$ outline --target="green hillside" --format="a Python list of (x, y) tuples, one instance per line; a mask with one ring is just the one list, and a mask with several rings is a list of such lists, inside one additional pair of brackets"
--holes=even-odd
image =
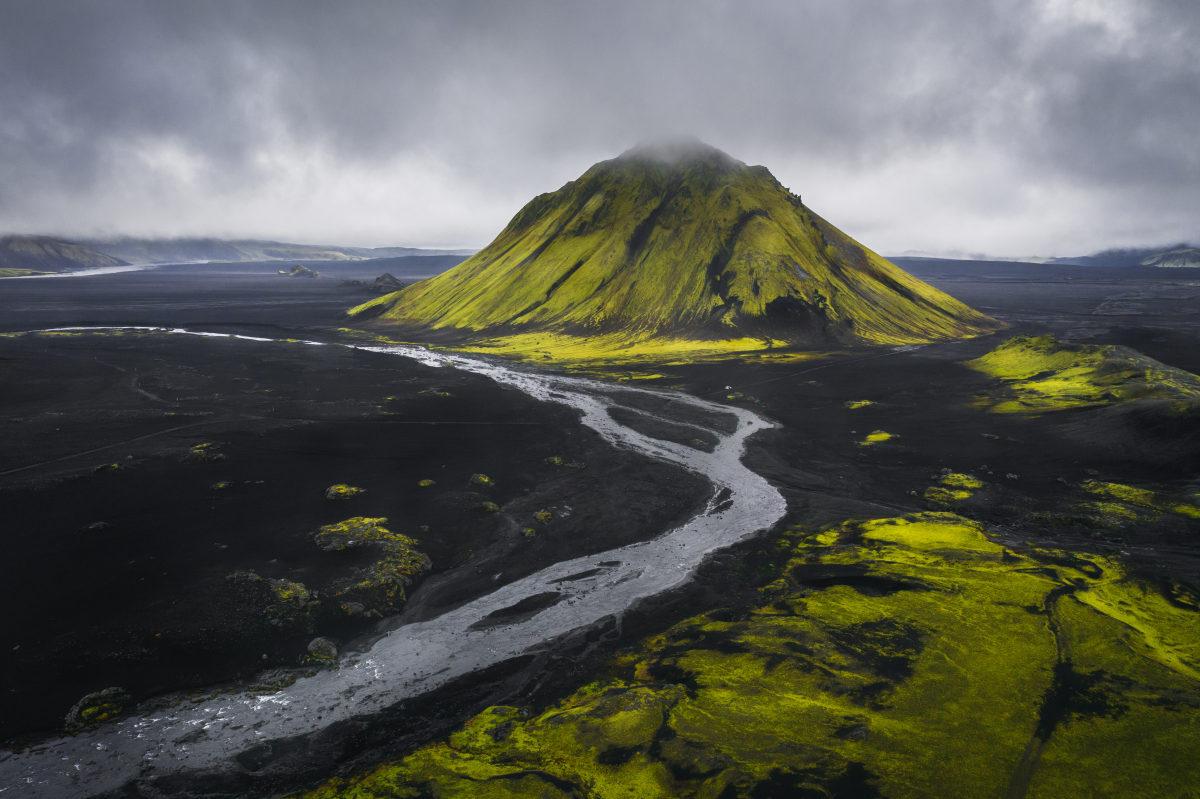
[(527, 204), (490, 245), (451, 271), (353, 308), (352, 315), (378, 318), (406, 327), (498, 336), (544, 331), (575, 336), (617, 333), (635, 338), (732, 339), (758, 338), (778, 343), (912, 343), (974, 335), (997, 326), (994, 321), (904, 272), (817, 216), (761, 166), (750, 167), (698, 141), (640, 147), (593, 166), (578, 179)]
[(0, 268), (14, 274), (32, 274), (44, 272), (57, 272), (88, 268), (105, 267), (124, 265), (125, 261), (74, 242), (44, 236), (22, 235), (0, 236)]

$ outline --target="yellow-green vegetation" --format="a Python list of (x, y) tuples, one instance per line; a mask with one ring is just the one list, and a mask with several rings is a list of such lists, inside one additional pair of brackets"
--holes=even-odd
[(541, 524), (549, 524), (554, 518), (554, 513), (548, 509), (543, 509), (534, 513), (534, 520)]
[(1135, 400), (1156, 400), (1168, 402), (1174, 410), (1181, 411), (1200, 405), (1200, 377), (1161, 363), (1126, 347), (1064, 344), (1050, 335), (1013, 338), (985, 355), (967, 362), (968, 366), (1005, 382), (1006, 392), (1001, 396), (980, 397), (979, 405), (997, 413), (1039, 413), (1078, 408), (1097, 407)]
[(317, 545), (326, 551), (340, 551), (369, 546), (379, 548), (382, 556), (334, 588), (334, 595), (342, 599), (353, 596), (376, 606), (381, 602), (392, 608), (404, 599), (406, 588), (413, 578), (427, 570), (431, 565), (427, 556), (417, 550), (417, 543), (414, 539), (388, 529), (386, 517), (359, 517), (321, 526), (313, 537)]
[(1100, 522), (1122, 524), (1140, 520), (1152, 520), (1167, 512), (1191, 519), (1200, 519), (1200, 494), (1189, 492), (1166, 493), (1119, 483), (1093, 480), (1088, 480), (1081, 485), (1084, 490), (1098, 499), (1083, 503), (1083, 509)]
[(697, 142), (639, 148), (598, 164), (558, 190), (532, 199), (489, 246), (446, 273), (361, 304), (349, 312), (359, 318), (375, 317), (412, 329), (449, 329), (486, 339), (485, 351), (566, 361), (693, 357), (770, 348), (783, 341), (807, 344), (840, 340), (903, 345), (973, 335), (996, 328), (996, 322), (908, 274), (815, 215), (763, 167), (751, 167)]
[(429, 478), (425, 478), (418, 481), (417, 486), (423, 488), (428, 488), (436, 485), (436, 481)]
[(825, 796), (954, 797), (1185, 796), (1200, 779), (1200, 605), (1192, 590), (1173, 585), (1171, 597), (1131, 578), (1111, 559), (1049, 551), (1014, 552), (991, 541), (981, 526), (951, 513), (931, 513), (839, 525), (814, 534), (795, 530), (779, 542), (777, 578), (765, 585), (751, 608), (690, 618), (617, 657), (607, 675), (536, 715), (514, 707), (489, 707), (448, 738), (355, 778), (334, 779), (310, 797), (672, 797)]
[(20, 268), (0, 268), (0, 278), (15, 277), (23, 277), (41, 274), (47, 274), (47, 272), (30, 269)]
[(111, 687), (86, 695), (75, 704), (66, 715), (64, 725), (67, 732), (73, 734), (111, 720), (121, 715), (132, 701), (132, 697), (124, 690), (118, 687)]
[[(462, 347), (463, 351), (537, 361), (547, 361), (577, 368), (586, 368), (597, 365), (647, 364), (676, 365), (699, 361), (711, 361), (760, 353), (784, 346), (786, 342), (769, 338), (740, 337), (691, 339), (678, 336), (657, 336), (641, 332), (606, 333), (593, 335), (577, 335), (559, 332), (539, 331), (483, 339)], [(801, 358), (817, 357), (810, 353), (796, 353)]]
[(494, 484), (494, 480), (488, 475), (480, 473), (471, 474), (470, 481), (471, 484), (482, 487), (492, 487)]
[[(273, 598), (266, 608), (267, 619), (273, 624), (280, 627), (308, 626), (311, 622), (312, 616), (317, 610), (319, 603), (317, 598), (303, 583), (284, 578), (267, 581)], [(264, 579), (251, 573), (252, 578), (259, 580)]]
[(325, 492), (325, 498), (331, 500), (345, 500), (366, 493), (366, 490), (360, 487), (342, 483), (338, 483), (328, 487)]
[(861, 399), (859, 400), (853, 400), (845, 402), (845, 407), (850, 410), (858, 410), (875, 404), (872, 400)]
[(859, 442), (859, 446), (872, 446), (890, 441), (897, 437), (895, 434), (881, 430), (875, 430), (865, 436), (863, 440)]
[(201, 461), (217, 461), (225, 459), (225, 455), (219, 451), (213, 442), (198, 442), (192, 445), (189, 451), (189, 456), (192, 460)]
[(937, 485), (928, 487), (924, 493), (925, 499), (940, 504), (950, 504), (963, 501), (970, 498), (976, 490), (982, 488), (983, 482), (971, 475), (962, 473), (946, 472), (941, 475)]

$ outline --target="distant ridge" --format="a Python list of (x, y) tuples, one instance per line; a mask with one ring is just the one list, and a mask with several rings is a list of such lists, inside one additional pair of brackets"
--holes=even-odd
[(127, 265), (126, 261), (96, 250), (84, 244), (47, 236), (25, 235), (8, 235), (0, 237), (0, 270), (16, 273), (59, 272), (73, 270)]
[(203, 262), (209, 261), (220, 262), (295, 260), (345, 260), (350, 261), (389, 257), (437, 255), (470, 255), (472, 250), (448, 250), (401, 247), (366, 248), (329, 245), (313, 245), (250, 239), (192, 238), (170, 238), (164, 239), (121, 237), (110, 239), (90, 239), (82, 243), (94, 249), (132, 264), (149, 264)]
[(361, 305), (350, 312), (415, 330), (453, 331), (478, 337), (548, 331), (575, 336), (610, 334), (710, 339), (753, 336), (786, 343), (914, 343), (975, 335), (999, 326), (995, 321), (917, 279), (858, 243), (811, 211), (761, 166), (749, 166), (695, 139), (642, 144), (613, 159), (595, 164), (576, 180), (531, 200), (487, 247), (446, 273)]
[(1048, 263), (1070, 265), (1112, 267), (1200, 267), (1200, 247), (1192, 244), (1182, 243), (1164, 247), (1111, 249), (1084, 256), (1055, 258)]

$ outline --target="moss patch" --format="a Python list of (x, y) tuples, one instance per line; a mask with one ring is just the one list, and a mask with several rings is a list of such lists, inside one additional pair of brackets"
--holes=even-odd
[(1200, 618), (1195, 607), (1127, 577), (1118, 564), (1105, 558), (1054, 552), (1015, 553), (991, 541), (982, 527), (950, 513), (846, 523), (813, 535), (797, 530), (780, 542), (779, 577), (762, 588), (760, 602), (746, 612), (701, 614), (644, 641), (615, 660), (611, 674), (536, 715), (514, 707), (490, 707), (449, 738), (357, 777), (332, 780), (310, 797), (497, 796), (700, 797), (778, 795), (994, 796), (1179, 795), (1200, 780)]
[(1200, 403), (1200, 377), (1166, 365), (1125, 347), (1064, 344), (1050, 335), (1012, 338), (985, 356), (967, 362), (968, 366), (1005, 382), (1005, 391), (995, 396), (980, 397), (979, 406), (997, 413), (1039, 413), (1077, 408), (1097, 407), (1135, 400), (1151, 399), (1169, 402), (1174, 410), (1181, 412)]
[(873, 446), (893, 440), (897, 437), (895, 434), (881, 430), (876, 430), (866, 435), (859, 443), (859, 446)]
[(340, 600), (355, 600), (370, 608), (387, 609), (396, 607), (405, 597), (405, 590), (412, 579), (430, 568), (430, 560), (416, 549), (417, 543), (414, 539), (388, 529), (386, 517), (352, 517), (342, 521), (320, 527), (313, 538), (317, 545), (326, 551), (341, 551), (369, 547), (379, 550), (382, 555), (369, 565), (357, 570), (351, 577), (338, 582), (333, 589), (334, 596)]
[(331, 500), (343, 500), (352, 498), (366, 493), (366, 490), (360, 487), (342, 483), (338, 483), (328, 487), (325, 492), (325, 498)]

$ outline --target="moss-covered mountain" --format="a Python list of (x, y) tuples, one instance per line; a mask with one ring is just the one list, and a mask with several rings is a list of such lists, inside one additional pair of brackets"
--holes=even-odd
[(837, 342), (910, 343), (974, 335), (997, 326), (994, 321), (901, 270), (813, 213), (762, 166), (749, 166), (697, 141), (642, 146), (592, 167), (579, 178), (528, 203), (490, 245), (452, 270), (352, 309), (354, 316), (374, 316), (406, 327), (494, 335), (546, 331), (582, 335), (616, 332), (638, 336), (722, 339), (753, 337), (793, 343)]
[(20, 235), (0, 236), (0, 269), (20, 273), (59, 272), (77, 269), (125, 265), (125, 261), (78, 243), (44, 236)]

